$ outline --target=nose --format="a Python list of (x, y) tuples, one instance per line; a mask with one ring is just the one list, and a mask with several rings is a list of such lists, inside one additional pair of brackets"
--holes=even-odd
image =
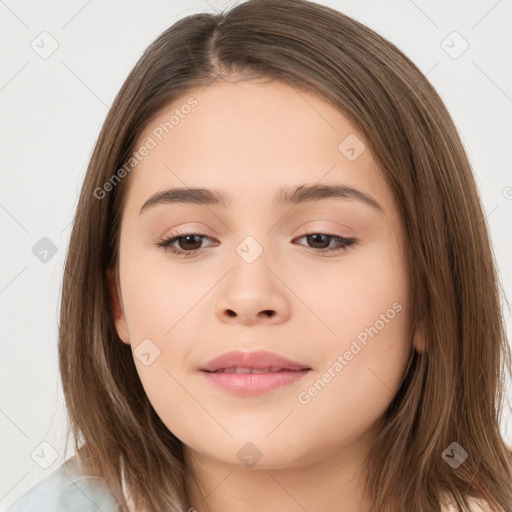
[(216, 305), (216, 314), (222, 322), (249, 325), (260, 323), (269, 324), (278, 324), (286, 321), (290, 315), (290, 303), (287, 288), (276, 271), (268, 266), (262, 254), (255, 262), (248, 263), (242, 259), (235, 260), (234, 266), (224, 280)]

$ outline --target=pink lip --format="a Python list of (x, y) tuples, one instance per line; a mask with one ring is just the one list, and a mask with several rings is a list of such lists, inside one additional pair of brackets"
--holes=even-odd
[[(286, 384), (296, 382), (312, 369), (306, 365), (290, 360), (268, 351), (245, 352), (233, 351), (221, 355), (205, 364), (200, 370), (208, 380), (222, 389), (227, 390), (239, 395), (255, 395), (269, 391)], [(231, 369), (235, 367), (247, 369), (270, 369), (267, 373), (237, 373), (215, 372), (219, 370)]]

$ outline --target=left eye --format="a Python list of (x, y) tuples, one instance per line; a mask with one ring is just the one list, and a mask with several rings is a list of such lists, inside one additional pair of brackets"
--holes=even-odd
[[(297, 239), (306, 238), (309, 244), (310, 243), (318, 244), (322, 247), (311, 247), (314, 251), (325, 252), (345, 250), (349, 247), (355, 244), (358, 241), (354, 238), (347, 238), (332, 234), (318, 233), (307, 233)], [(339, 245), (336, 247), (330, 247), (331, 241), (336, 241)]]
[[(167, 252), (168, 251), (179, 256), (188, 257), (194, 256), (201, 248), (203, 238), (210, 238), (208, 235), (200, 233), (185, 233), (160, 240), (156, 245), (162, 248)], [(355, 238), (347, 238), (332, 234), (311, 232), (304, 234), (295, 240), (306, 238), (308, 243), (314, 243), (317, 247), (310, 247), (314, 252), (325, 253), (333, 251), (344, 251), (358, 242)], [(331, 241), (337, 242), (337, 246), (331, 247)], [(174, 246), (177, 242), (179, 247)]]

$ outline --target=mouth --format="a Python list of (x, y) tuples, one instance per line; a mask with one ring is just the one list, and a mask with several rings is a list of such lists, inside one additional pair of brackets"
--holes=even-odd
[(298, 382), (312, 369), (308, 366), (267, 351), (247, 352), (236, 351), (224, 354), (203, 366), (200, 370), (209, 382), (225, 392), (241, 396), (246, 395), (257, 395), (268, 392), (282, 386)]
[(301, 379), (311, 370), (309, 369), (295, 370), (283, 369), (275, 371), (269, 371), (264, 369), (238, 368), (233, 371), (230, 369), (211, 372), (204, 371), (202, 372), (208, 380), (222, 391), (241, 396), (248, 395), (257, 395), (269, 392), (283, 386), (297, 383)]
[(294, 368), (296, 369), (288, 368), (270, 368), (272, 367), (264, 368), (240, 367), (233, 367), (231, 368), (220, 369), (213, 371), (203, 370), (212, 373), (225, 373), (248, 374), (275, 373), (279, 372), (292, 371), (300, 371), (306, 368)]

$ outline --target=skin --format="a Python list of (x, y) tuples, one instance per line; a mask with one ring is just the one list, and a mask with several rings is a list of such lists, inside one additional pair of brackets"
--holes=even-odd
[[(161, 112), (138, 138), (138, 148), (158, 125), (192, 96), (199, 102), (131, 172), (120, 237), (119, 288), (110, 284), (116, 309), (116, 327), (121, 340), (135, 348), (148, 337), (161, 353), (148, 367), (134, 354), (136, 368), (149, 400), (167, 427), (184, 443), (186, 457), (208, 496), (206, 501), (213, 511), (297, 511), (310, 510), (367, 511), (370, 507), (362, 489), (362, 463), (379, 428), (379, 422), (400, 386), (413, 346), (419, 351), (422, 343), (409, 335), (409, 296), (402, 230), (393, 196), (368, 148), (352, 162), (337, 147), (351, 133), (364, 140), (347, 118), (320, 98), (278, 82), (253, 80), (235, 83), (220, 80), (205, 88), (192, 90)], [(198, 370), (203, 363), (231, 349), (272, 351), (313, 368), (303, 379), (258, 396), (238, 397), (211, 385)], [(278, 188), (306, 184), (344, 184), (361, 190), (381, 204), (382, 212), (354, 199), (333, 198), (275, 209), (271, 202)], [(300, 403), (297, 395), (312, 386), (349, 348), (354, 339), (396, 303), (403, 307), (308, 404)], [(160, 204), (139, 215), (142, 204), (157, 191), (182, 186), (220, 189), (233, 198), (228, 208), (193, 204)], [(186, 251), (198, 246), (195, 257), (183, 258), (156, 246), (160, 239), (175, 235), (176, 228), (185, 233), (205, 233), (209, 237), (173, 245)], [(321, 244), (302, 235), (299, 228), (315, 233), (329, 233), (358, 239), (357, 245), (322, 255), (314, 247), (337, 247), (336, 239)], [(249, 235), (264, 249), (261, 255), (249, 265), (235, 249)], [(248, 441), (254, 444), (263, 456), (253, 467), (246, 467), (236, 455)], [(190, 504), (201, 510), (200, 501)]]

